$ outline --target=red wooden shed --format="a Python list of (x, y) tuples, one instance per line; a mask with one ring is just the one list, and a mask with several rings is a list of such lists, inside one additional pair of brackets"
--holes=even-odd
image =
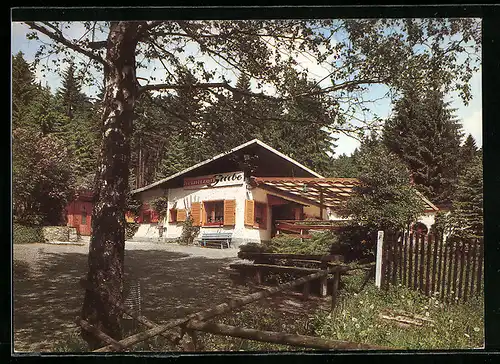
[(93, 204), (92, 203), (92, 192), (87, 190), (79, 190), (76, 197), (66, 208), (67, 214), (67, 225), (75, 228), (80, 235), (87, 236), (91, 235), (91, 220)]

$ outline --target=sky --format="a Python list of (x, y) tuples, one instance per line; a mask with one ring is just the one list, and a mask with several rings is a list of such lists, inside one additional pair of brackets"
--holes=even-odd
[[(451, 103), (451, 107), (455, 108), (457, 117), (462, 122), (464, 135), (471, 134), (474, 138), (478, 147), (482, 146), (482, 107), (481, 68), (478, 72), (474, 73), (471, 82), (472, 99), (466, 107), (455, 92), (446, 96)], [(40, 41), (26, 39), (26, 34), (30, 31), (28, 27), (21, 23), (12, 23), (11, 53), (15, 54), (22, 51), (26, 60), (31, 63), (34, 59), (35, 54), (41, 44)], [(328, 69), (303, 55), (296, 55), (295, 59), (299, 62), (299, 67), (307, 68), (311, 80), (319, 80), (329, 74)], [(336, 155), (344, 154), (349, 155), (359, 146), (359, 141), (343, 134), (336, 134), (337, 140)], [(371, 112), (384, 119), (390, 117), (392, 110), (390, 98), (383, 98), (370, 106)], [(54, 92), (60, 85), (60, 76), (53, 72), (43, 73), (38, 65), (36, 72), (36, 78), (41, 81), (43, 85), (48, 84)], [(145, 69), (137, 70), (137, 76), (147, 78), (155, 76), (158, 80), (161, 76), (162, 68), (158, 63), (157, 69), (153, 70), (154, 65)], [(383, 96), (387, 90), (386, 86), (376, 85), (371, 87), (367, 97), (375, 99)], [(86, 86), (81, 90), (91, 96), (95, 96), (98, 85), (102, 84), (102, 76), (95, 74), (95, 83), (90, 86)], [(71, 38), (80, 38), (84, 30), (82, 24), (65, 31), (65, 36)], [(211, 69), (222, 70), (213, 59), (204, 57), (205, 65)], [(195, 55), (199, 50), (196, 45), (189, 45), (181, 57), (185, 58), (189, 53)], [(237, 76), (231, 72), (225, 70), (223, 73), (230, 82), (235, 82)], [(83, 56), (75, 53), (76, 60), (84, 60)], [(272, 93), (274, 89), (270, 88), (263, 89), (267, 93)], [(41, 35), (41, 40), (45, 39)], [(329, 81), (325, 79), (324, 83)]]

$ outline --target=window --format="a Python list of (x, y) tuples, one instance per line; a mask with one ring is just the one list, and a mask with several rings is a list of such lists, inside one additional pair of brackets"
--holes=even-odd
[(87, 214), (85, 210), (82, 213), (81, 225), (86, 225), (87, 223)]
[(266, 228), (267, 216), (267, 205), (263, 203), (257, 202), (255, 202), (254, 213), (254, 226), (259, 228), (264, 229)]
[(224, 201), (223, 200), (219, 201), (212, 201), (204, 203), (205, 217), (205, 221), (206, 221), (205, 225), (223, 225), (224, 221)]

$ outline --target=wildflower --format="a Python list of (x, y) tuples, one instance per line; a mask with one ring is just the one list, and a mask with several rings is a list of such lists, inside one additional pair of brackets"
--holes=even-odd
[(368, 307), (370, 307), (370, 309), (374, 309), (374, 304), (372, 304)]
[(466, 332), (464, 335), (468, 338), (470, 338), (470, 334), (469, 336)]
[(424, 306), (424, 307), (427, 311), (428, 307), (428, 306)]
[(357, 322), (357, 318), (353, 317), (352, 316), (352, 321), (355, 322)]
[(360, 326), (357, 322), (355, 325), (356, 328), (360, 328)]
[(449, 323), (453, 323), (453, 320), (451, 319), (450, 318)]
[(477, 332), (481, 331), (480, 330), (480, 328), (476, 327), (474, 327), (474, 331)]
[(364, 301), (360, 300), (360, 304), (363, 304), (363, 302)]
[(424, 314), (428, 317), (430, 316), (428, 315), (430, 315), (428, 311)]

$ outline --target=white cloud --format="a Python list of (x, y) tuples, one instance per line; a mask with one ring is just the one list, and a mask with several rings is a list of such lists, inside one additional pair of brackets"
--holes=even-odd
[(474, 138), (478, 147), (482, 146), (482, 110), (476, 110), (462, 121), (463, 127), (466, 134), (471, 134)]

